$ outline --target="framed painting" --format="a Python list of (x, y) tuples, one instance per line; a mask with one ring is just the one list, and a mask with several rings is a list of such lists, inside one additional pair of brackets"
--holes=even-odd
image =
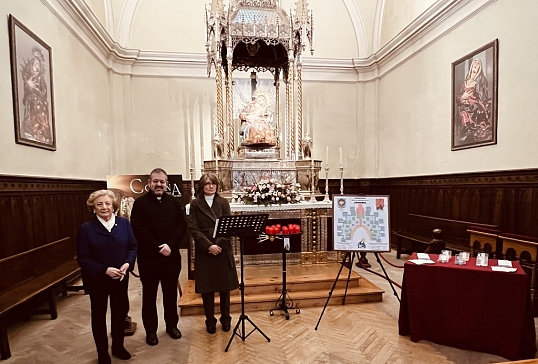
[(488, 145), (497, 144), (497, 115), (498, 93), (498, 38), (486, 45), (452, 63), (452, 150), (457, 150)]
[(10, 14), (9, 21), (10, 55), (11, 63), (15, 134), (15, 143), (56, 151), (56, 143), (53, 92), (52, 59), (52, 49), (36, 35)]

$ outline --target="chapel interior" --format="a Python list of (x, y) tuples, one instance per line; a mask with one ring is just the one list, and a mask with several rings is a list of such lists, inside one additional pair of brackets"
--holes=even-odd
[[(91, 217), (85, 202), (91, 192), (106, 188), (111, 176), (144, 176), (157, 166), (182, 179), (174, 188), (187, 205), (203, 172), (218, 174), (221, 194), (230, 200), (233, 214), (268, 213), (272, 222), (300, 224), (303, 233), (292, 238), (290, 251), (283, 255), (280, 246), (255, 238), (245, 239), (245, 275), (253, 281), (276, 280), (275, 292), (282, 280), (282, 260), (287, 260), (292, 300), (289, 317), (271, 308), (274, 300), (248, 302), (248, 314), (270, 338), (270, 343), (256, 331), (244, 341), (236, 338), (226, 353), (229, 334), (206, 335), (198, 297), (192, 292), (193, 252), (188, 242), (182, 250), (180, 317), (181, 341), (164, 340), (155, 348), (145, 345), (141, 314), (141, 283), (134, 276), (129, 287), (131, 334), (125, 341), (135, 363), (500, 363), (531, 358), (511, 357), (447, 346), (398, 334), (404, 263), (432, 241), (442, 241), (442, 248), (470, 252), (472, 260), (482, 251), (492, 259), (508, 259), (521, 267), (528, 277), (528, 311), (538, 318), (538, 163), (537, 122), (538, 71), (531, 65), (538, 56), (538, 1), (527, 0), (1, 0), (0, 9), (5, 24), (0, 28), (0, 102), (3, 116), (0, 120), (0, 273), (0, 296), (20, 281), (24, 284), (50, 272), (66, 254), (69, 261), (79, 226)], [(34, 295), (15, 307), (0, 306), (0, 363), (96, 363), (91, 333), (89, 300), (82, 290), (78, 272), (59, 284), (34, 288)], [(384, 196), (390, 200), (389, 252), (358, 252), (343, 268), (365, 287), (356, 296), (350, 287), (348, 303), (343, 306), (340, 282), (332, 304), (322, 311), (333, 277), (312, 298), (300, 290), (301, 278), (335, 274), (346, 255), (334, 248), (333, 203), (339, 195)], [(30, 130), (25, 85), (15, 83), (37, 58), (46, 81), (46, 128)], [(295, 207), (242, 204), (244, 189), (268, 179), (297, 188), (301, 201)], [(491, 312), (488, 305), (478, 308), (485, 322), (500, 315), (513, 322), (512, 312)], [(49, 48), (36, 52), (20, 40), (29, 32)], [(46, 307), (50, 291), (58, 313), (33, 314), (34, 309)], [(59, 241), (65, 247), (44, 258), (38, 252)], [(489, 79), (480, 86), (472, 71), (485, 73)], [(467, 96), (471, 86), (481, 95)], [(238, 317), (238, 294), (234, 314)]]

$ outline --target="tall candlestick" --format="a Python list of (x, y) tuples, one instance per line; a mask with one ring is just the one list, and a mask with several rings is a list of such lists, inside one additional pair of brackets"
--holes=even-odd
[[(328, 163), (327, 162), (325, 169), (325, 196), (323, 202), (328, 203), (332, 202), (331, 201), (329, 195), (328, 179), (329, 169)], [(328, 147), (327, 148), (328, 150)]]
[(326, 149), (326, 153), (325, 164), (328, 165), (329, 153), (329, 146), (327, 146)]
[(191, 182), (191, 200), (195, 199), (195, 192), (194, 175), (194, 168), (192, 164), (191, 163), (189, 171)]
[(340, 146), (339, 151), (339, 160), (341, 166), (342, 164), (342, 149)]

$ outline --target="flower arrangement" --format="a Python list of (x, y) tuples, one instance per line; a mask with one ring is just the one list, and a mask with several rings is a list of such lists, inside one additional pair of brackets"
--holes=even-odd
[(272, 179), (270, 180), (260, 181), (249, 187), (246, 187), (243, 194), (237, 197), (242, 203), (252, 205), (265, 205), (278, 204), (299, 203), (301, 200), (301, 196), (299, 193), (300, 184), (290, 185), (284, 185)]

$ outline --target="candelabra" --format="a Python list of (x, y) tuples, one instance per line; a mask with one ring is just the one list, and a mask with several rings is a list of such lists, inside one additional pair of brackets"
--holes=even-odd
[(191, 185), (191, 200), (195, 199), (195, 192), (194, 175), (194, 168), (192, 163), (191, 163), (189, 171), (190, 175)]
[(314, 160), (311, 160), (311, 187), (310, 198), (309, 202), (312, 203), (316, 203), (317, 201), (314, 195), (315, 191), (315, 175)]
[(328, 176), (330, 168), (329, 169), (328, 163), (325, 168), (325, 196), (323, 202), (328, 203), (332, 202), (331, 201), (329, 195), (328, 180)]
[(341, 163), (339, 168), (340, 172), (340, 194), (342, 194), (344, 193), (343, 178), (343, 171), (344, 169), (342, 164)]

